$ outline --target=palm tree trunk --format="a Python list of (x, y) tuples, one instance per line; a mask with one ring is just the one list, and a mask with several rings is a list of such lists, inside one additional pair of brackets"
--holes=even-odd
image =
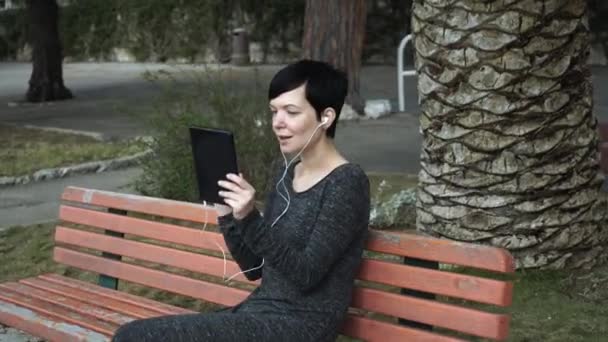
[(423, 136), (417, 205), (417, 226), (421, 231), (462, 241), (472, 241), (507, 248), (515, 255), (519, 267), (589, 267), (607, 259), (608, 230), (605, 226), (606, 206), (600, 191), (602, 180), (598, 167), (597, 143), (597, 122), (592, 113), (592, 88), (587, 60), (589, 53), (589, 30), (586, 20), (586, 0), (523, 1), (519, 0), (484, 1), (470, 0), (415, 0), (413, 10), (413, 31), (415, 35), (416, 63), (421, 104), (421, 125)]

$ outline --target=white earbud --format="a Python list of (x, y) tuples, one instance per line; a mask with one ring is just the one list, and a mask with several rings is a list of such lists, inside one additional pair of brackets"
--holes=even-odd
[(324, 117), (322, 120), (321, 126), (322, 125), (323, 125), (327, 123), (328, 123), (329, 119), (328, 117)]

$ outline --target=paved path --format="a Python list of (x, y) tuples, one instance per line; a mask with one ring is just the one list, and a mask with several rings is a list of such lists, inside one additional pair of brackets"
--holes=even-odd
[(131, 182), (142, 172), (137, 168), (118, 170), (94, 174), (89, 174), (72, 176), (61, 179), (52, 180), (0, 189), (0, 229), (12, 226), (45, 222), (58, 218), (59, 198), (64, 188), (69, 185), (85, 187), (111, 191), (134, 192)]

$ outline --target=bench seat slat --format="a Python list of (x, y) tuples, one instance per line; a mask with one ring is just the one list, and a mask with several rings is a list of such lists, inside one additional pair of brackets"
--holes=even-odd
[[(195, 272), (212, 275), (219, 277), (229, 276), (238, 273), (240, 270), (238, 266), (234, 261), (226, 260), (226, 272), (224, 275), (224, 260), (219, 258), (150, 244), (119, 238), (58, 226), (55, 235), (55, 241), (72, 245), (84, 247), (151, 262), (179, 268)], [(240, 281), (253, 284), (258, 283), (247, 280), (242, 274), (234, 278)]]
[[(129, 211), (201, 223), (205, 223), (203, 219), (207, 218), (207, 222), (213, 224), (217, 224), (217, 211), (210, 207), (206, 207), (200, 204), (129, 194), (82, 188), (79, 187), (67, 186), (62, 195), (62, 200), (84, 204)], [(207, 215), (203, 210), (207, 209)]]
[(134, 317), (122, 314), (118, 312), (109, 310), (99, 306), (72, 298), (55, 294), (21, 283), (7, 283), (0, 286), (2, 288), (7, 288), (21, 295), (41, 300), (75, 312), (84, 316), (103, 321), (119, 326), (125, 324), (134, 320)]
[(153, 221), (92, 210), (62, 205), (60, 207), (59, 216), (61, 220), (77, 224), (87, 225), (89, 226), (161, 241), (192, 247), (215, 251), (219, 251), (218, 244), (227, 252), (227, 247), (221, 234), (207, 231), (203, 231), (172, 224)]
[(136, 318), (147, 318), (156, 316), (160, 313), (133, 304), (127, 303), (111, 298), (106, 297), (80, 290), (76, 288), (64, 286), (37, 278), (29, 278), (18, 281), (18, 282), (47, 292), (54, 296), (60, 296), (78, 300), (92, 305), (96, 305), (110, 310)]
[(507, 338), (509, 319), (508, 315), (490, 313), (435, 301), (421, 299), (372, 289), (357, 287), (354, 291), (351, 306), (409, 320), (450, 329), (482, 337), (501, 340)]
[(361, 264), (357, 279), (376, 282), (399, 287), (411, 289), (484, 303), (505, 306), (510, 305), (511, 301), (512, 284), (506, 282), (467, 275), (404, 265), (369, 259), (364, 259)]
[(396, 232), (392, 232), (372, 231), (368, 240), (367, 249), (373, 251), (439, 262), (448, 264), (452, 264), (500, 272), (514, 272), (515, 264), (513, 257), (506, 251), (499, 248), (458, 242), (450, 240), (433, 238), (420, 235)]
[(160, 271), (92, 255), (67, 249), (62, 247), (56, 247), (54, 250), (54, 261), (78, 268), (103, 274), (143, 285), (176, 293), (223, 305), (231, 306), (239, 303), (249, 295), (248, 291), (241, 290), (190, 278), (183, 276)]
[(24, 331), (30, 334), (41, 337), (51, 342), (105, 342), (111, 340), (108, 336), (86, 329), (78, 325), (68, 323), (64, 320), (37, 312), (0, 299), (0, 322)]
[(37, 278), (67, 287), (78, 289), (104, 298), (114, 299), (126, 303), (138, 306), (165, 315), (188, 313), (192, 313), (193, 311), (179, 307), (174, 306), (142, 297), (133, 295), (128, 293), (105, 288), (97, 285), (51, 273), (39, 276)]
[(78, 325), (84, 328), (92, 330), (105, 335), (111, 336), (118, 327), (118, 325), (94, 319), (73, 311), (51, 303), (16, 292), (5, 286), (3, 283), (0, 287), (0, 299), (28, 309), (69, 323)]
[(394, 342), (413, 341), (436, 342), (465, 342), (464, 340), (417, 329), (406, 327), (349, 314), (345, 320), (344, 324), (341, 331), (342, 333), (352, 337), (363, 339), (368, 342)]

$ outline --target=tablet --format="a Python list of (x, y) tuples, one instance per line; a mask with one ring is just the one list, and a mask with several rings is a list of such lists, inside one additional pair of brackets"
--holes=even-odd
[(238, 167), (233, 134), (229, 131), (211, 128), (195, 127), (190, 127), (190, 135), (195, 171), (198, 185), (199, 195), (199, 200), (202, 202), (225, 204), (222, 197), (217, 194), (222, 188), (217, 184), (219, 180), (226, 179), (226, 174), (231, 173), (238, 174)]

